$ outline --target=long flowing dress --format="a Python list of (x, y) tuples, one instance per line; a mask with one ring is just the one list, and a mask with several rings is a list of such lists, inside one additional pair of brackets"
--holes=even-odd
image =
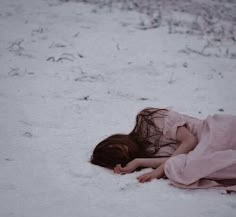
[(230, 115), (223, 115), (217, 114), (208, 116), (205, 120), (202, 120), (178, 113), (172, 110), (156, 111), (156, 113), (162, 113), (162, 119), (157, 115), (151, 116), (154, 123), (162, 132), (162, 141), (158, 145), (158, 151), (154, 154), (157, 156), (165, 156), (165, 154), (169, 156), (175, 151), (178, 146), (176, 142), (176, 134), (178, 127), (184, 126), (197, 138), (198, 143), (194, 150), (193, 150), (187, 154), (181, 154), (170, 158), (165, 162), (164, 170), (166, 175), (173, 185), (183, 188), (218, 188), (232, 191), (236, 191), (236, 116)]

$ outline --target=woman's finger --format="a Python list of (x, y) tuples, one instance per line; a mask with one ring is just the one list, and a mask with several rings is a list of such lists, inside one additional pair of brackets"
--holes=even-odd
[(120, 174), (123, 175), (129, 173), (129, 171), (127, 167), (122, 167), (121, 164), (117, 164), (113, 169), (114, 173)]
[(142, 183), (146, 182), (150, 182), (151, 180), (152, 179), (148, 176), (144, 177), (141, 181)]
[(114, 172), (118, 174), (120, 173), (120, 169), (121, 165), (119, 164), (117, 164), (114, 168)]
[(144, 180), (144, 175), (142, 175), (136, 178), (139, 180), (137, 181), (142, 182), (143, 178)]
[(121, 172), (125, 172), (126, 173), (127, 172), (127, 168), (125, 167), (121, 167), (119, 168)]
[(142, 175), (138, 177), (137, 176), (138, 181), (142, 183), (146, 182), (150, 182), (153, 178), (152, 176), (148, 174), (143, 174), (145, 175)]

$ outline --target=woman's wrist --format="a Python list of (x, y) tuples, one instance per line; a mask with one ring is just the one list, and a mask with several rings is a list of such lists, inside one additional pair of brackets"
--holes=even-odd
[(134, 159), (134, 160), (136, 167), (137, 168), (142, 166), (141, 163), (142, 163), (141, 158), (138, 158)]
[(154, 170), (158, 177), (160, 178), (164, 176), (165, 175), (164, 170), (164, 163), (159, 166), (159, 167)]

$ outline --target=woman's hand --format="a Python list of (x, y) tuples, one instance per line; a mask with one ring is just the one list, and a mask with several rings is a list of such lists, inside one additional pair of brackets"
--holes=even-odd
[(163, 177), (164, 175), (164, 171), (163, 166), (160, 166), (160, 167), (156, 169), (151, 171), (151, 172), (146, 173), (138, 177), (137, 176), (138, 181), (142, 183), (147, 182), (149, 182), (156, 178), (158, 179)]
[(135, 159), (130, 162), (124, 167), (123, 168), (120, 164), (116, 165), (115, 169), (114, 167), (114, 172), (118, 174), (125, 174), (130, 173), (134, 171), (140, 166), (139, 164), (139, 160), (137, 159)]

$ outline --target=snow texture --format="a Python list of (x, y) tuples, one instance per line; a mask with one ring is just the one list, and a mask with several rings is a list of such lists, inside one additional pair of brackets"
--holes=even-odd
[[(90, 164), (89, 159), (95, 144), (112, 133), (127, 133), (133, 128), (136, 113), (146, 106), (161, 107), (170, 107), (180, 112), (202, 118), (212, 113), (221, 113), (236, 114), (236, 70), (235, 16), (235, 1), (222, 2), (223, 9), (232, 16), (221, 17), (217, 21), (217, 26), (224, 26), (223, 35), (203, 29), (206, 21), (200, 17), (197, 22), (193, 3), (184, 4), (188, 9), (187, 13), (175, 11), (169, 15), (162, 13), (161, 18), (166, 17), (166, 22), (162, 21), (159, 25), (154, 25), (160, 17), (156, 16), (153, 24), (153, 17), (139, 11), (121, 10), (115, 7), (101, 7), (97, 4), (92, 5), (74, 1), (40, 0), (36, 1), (28, 0), (0, 0), (0, 156), (0, 217), (118, 217), (180, 217), (184, 216), (199, 217), (234, 217), (236, 212), (236, 195), (214, 190), (182, 190), (169, 185), (168, 180), (156, 180), (149, 183), (141, 184), (135, 179), (142, 171), (123, 176), (113, 174), (113, 172)], [(204, 1), (210, 7), (213, 1)], [(195, 22), (195, 26), (187, 25)]]

